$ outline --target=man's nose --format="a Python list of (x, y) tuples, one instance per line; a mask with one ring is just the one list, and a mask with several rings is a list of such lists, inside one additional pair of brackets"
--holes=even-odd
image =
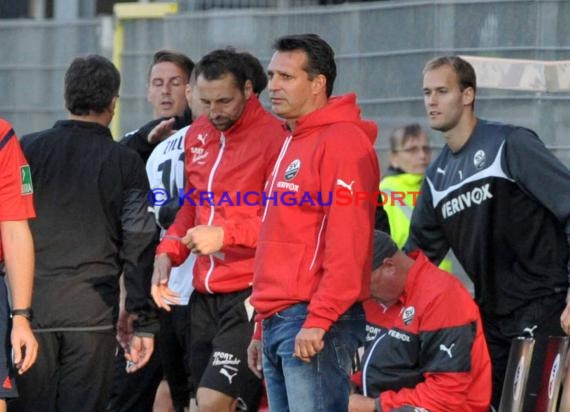
[(170, 94), (171, 90), (171, 85), (167, 82), (163, 84), (161, 88), (161, 93), (166, 94)]
[(209, 113), (211, 118), (214, 118), (219, 115), (220, 110), (219, 110), (220, 108), (218, 104), (214, 102), (211, 102), (208, 108)]
[(268, 80), (268, 90), (278, 90), (280, 87), (280, 83), (276, 76), (274, 76)]

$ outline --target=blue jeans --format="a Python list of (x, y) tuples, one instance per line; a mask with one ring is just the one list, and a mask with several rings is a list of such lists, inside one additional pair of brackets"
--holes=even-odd
[(266, 384), (270, 412), (304, 412), (308, 411), (321, 412), (347, 412), (350, 387), (350, 377), (352, 364), (357, 348), (364, 343), (365, 325), (364, 314), (361, 304), (355, 304), (333, 324), (324, 337), (324, 348), (307, 363), (293, 356), (296, 335), (300, 330), (307, 316), (307, 304), (303, 303), (294, 305), (263, 321), (263, 371)]

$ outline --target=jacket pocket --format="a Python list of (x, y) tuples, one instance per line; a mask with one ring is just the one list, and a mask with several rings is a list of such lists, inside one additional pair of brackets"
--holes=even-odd
[(255, 262), (254, 277), (255, 288), (262, 290), (267, 297), (278, 299), (294, 298), (299, 295), (298, 281), (300, 266), (305, 253), (305, 244), (270, 241), (263, 241), (258, 244)]

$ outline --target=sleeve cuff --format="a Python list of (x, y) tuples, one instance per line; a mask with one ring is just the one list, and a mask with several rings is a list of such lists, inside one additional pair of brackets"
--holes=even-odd
[(379, 396), (375, 398), (375, 412), (382, 412), (382, 408), (380, 400), (380, 394)]
[(149, 309), (149, 310), (140, 311), (136, 313), (137, 317), (134, 321), (133, 327), (135, 335), (140, 336), (153, 336), (159, 332), (160, 326), (158, 318), (158, 314), (156, 310)]
[(330, 319), (321, 318), (309, 313), (309, 314), (303, 325), (303, 328), (317, 328), (324, 329), (325, 331), (329, 330), (333, 322), (334, 321), (328, 320)]
[(220, 225), (223, 231), (223, 246), (221, 247), (231, 246), (235, 243), (235, 239), (233, 238), (232, 234), (234, 231), (233, 225), (234, 226), (231, 222), (227, 221)]
[(262, 328), (261, 321), (256, 321), (254, 324), (254, 331), (253, 335), (252, 340), (257, 340), (261, 341), (262, 337)]
[(163, 239), (159, 244), (156, 250), (155, 255), (166, 254), (170, 259), (172, 263), (172, 266), (180, 266), (187, 258), (190, 252), (184, 245), (184, 247), (188, 253), (183, 253), (180, 246), (175, 243), (181, 243), (177, 240), (167, 239)]

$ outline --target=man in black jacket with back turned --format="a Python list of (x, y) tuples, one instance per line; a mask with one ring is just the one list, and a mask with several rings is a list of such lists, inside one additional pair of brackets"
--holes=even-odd
[(130, 342), (128, 355), (133, 371), (143, 366), (153, 352), (153, 337), (157, 324), (147, 298), (149, 289), (144, 267), (152, 263), (156, 231), (153, 216), (147, 209), (148, 184), (143, 164), (136, 153), (113, 141), (108, 125), (112, 119), (120, 83), (120, 75), (111, 62), (100, 56), (93, 55), (73, 60), (65, 76), (65, 100), (70, 120), (57, 121), (53, 128), (23, 137), (22, 146), (30, 165), (35, 188), (35, 204), (38, 217), (31, 224), (36, 253), (36, 280), (32, 305), (35, 315), (32, 325), (40, 346), (38, 360), (29, 373), (18, 378), (20, 398), (9, 406), (9, 411), (102, 411), (106, 405), (111, 383), (115, 338), (114, 326), (118, 309), (119, 292), (118, 277), (124, 271), (127, 294), (127, 311), (136, 314), (135, 333)]

